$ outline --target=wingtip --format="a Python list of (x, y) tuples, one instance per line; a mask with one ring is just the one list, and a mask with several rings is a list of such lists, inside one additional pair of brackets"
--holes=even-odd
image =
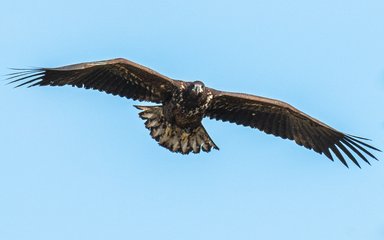
[(345, 134), (350, 137), (359, 139), (367, 141), (372, 141), (372, 139), (362, 137), (349, 134)]

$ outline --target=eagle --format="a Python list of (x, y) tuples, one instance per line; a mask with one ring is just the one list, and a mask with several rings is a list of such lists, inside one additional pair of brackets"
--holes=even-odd
[(8, 75), (8, 82), (17, 85), (14, 87), (29, 86), (63, 86), (67, 85), (80, 88), (92, 89), (134, 100), (151, 102), (158, 105), (146, 106), (134, 106), (140, 110), (139, 115), (141, 119), (145, 120), (145, 126), (158, 144), (173, 152), (184, 154), (195, 153), (202, 151), (209, 152), (213, 149), (219, 149), (207, 132), (202, 123), (202, 119), (206, 117), (258, 129), (266, 133), (286, 139), (292, 140), (299, 145), (324, 155), (333, 161), (335, 156), (348, 168), (347, 159), (349, 159), (360, 168), (359, 159), (369, 164), (369, 158), (377, 159), (371, 152), (380, 150), (368, 144), (367, 139), (343, 133), (308, 115), (288, 104), (278, 100), (247, 94), (221, 91), (207, 87), (200, 81), (183, 81), (170, 78), (151, 69), (123, 58), (81, 63), (54, 68), (12, 69), (16, 71)]

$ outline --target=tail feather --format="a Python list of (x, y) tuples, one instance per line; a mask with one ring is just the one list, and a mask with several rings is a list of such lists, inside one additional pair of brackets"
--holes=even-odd
[(213, 148), (219, 150), (219, 149), (210, 137), (202, 125), (199, 126), (193, 129), (189, 129), (181, 128), (177, 126), (166, 121), (163, 114), (163, 110), (161, 106), (134, 106), (143, 111), (138, 114), (145, 122), (146, 128), (150, 130), (150, 135), (162, 146), (168, 149), (173, 152), (178, 152), (184, 154), (188, 154), (191, 152), (198, 153), (202, 150), (208, 153)]

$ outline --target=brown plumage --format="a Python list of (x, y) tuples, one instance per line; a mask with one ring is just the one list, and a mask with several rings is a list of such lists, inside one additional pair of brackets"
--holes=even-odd
[(368, 149), (379, 151), (380, 150), (366, 143), (367, 139), (345, 134), (300, 111), (286, 103), (277, 100), (245, 94), (225, 92), (206, 87), (199, 81), (187, 82), (171, 79), (150, 69), (125, 59), (116, 59), (78, 64), (55, 68), (41, 68), (29, 70), (15, 69), (18, 71), (9, 75), (10, 83), (19, 83), (16, 87), (25, 86), (60, 86), (69, 85), (82, 88), (99, 90), (107, 93), (136, 100), (153, 102), (161, 105), (153, 106), (135, 106), (141, 110), (140, 117), (146, 121), (145, 125), (150, 131), (151, 136), (162, 146), (173, 152), (179, 152), (185, 154), (192, 152), (197, 154), (201, 150), (208, 152), (213, 148), (218, 149), (200, 122), (205, 117), (229, 122), (258, 129), (267, 133), (287, 139), (293, 140), (300, 145), (324, 155), (333, 160), (332, 152), (344, 165), (348, 167), (344, 154), (360, 168), (357, 158), (361, 159), (369, 164), (367, 156), (372, 158), (377, 159)]

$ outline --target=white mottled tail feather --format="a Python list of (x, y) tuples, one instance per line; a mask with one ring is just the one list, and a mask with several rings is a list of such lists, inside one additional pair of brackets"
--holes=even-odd
[(181, 128), (177, 126), (166, 121), (163, 114), (163, 110), (161, 106), (134, 106), (143, 111), (138, 114), (145, 121), (145, 125), (150, 131), (150, 135), (162, 146), (168, 149), (173, 152), (179, 152), (183, 154), (188, 154), (191, 152), (198, 153), (202, 150), (208, 153), (213, 148), (218, 150), (219, 149), (210, 137), (202, 125), (198, 126), (197, 128), (191, 129), (187, 129)]

